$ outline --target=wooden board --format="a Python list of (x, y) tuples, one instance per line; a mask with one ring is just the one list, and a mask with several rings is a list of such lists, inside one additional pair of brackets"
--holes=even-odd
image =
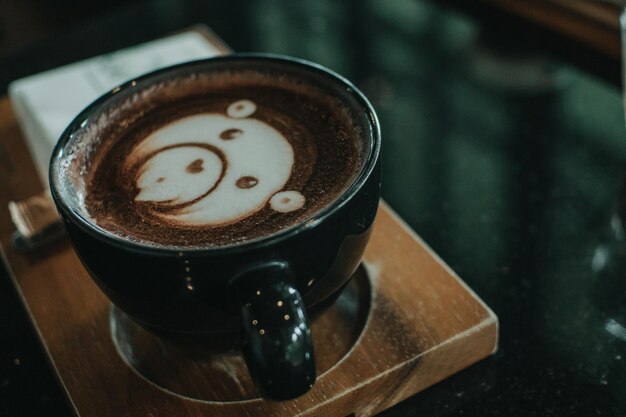
[[(7, 209), (7, 201), (27, 198), (42, 189), (8, 101), (0, 99), (0, 239), (4, 261), (72, 405), (79, 416), (290, 416), (369, 416), (381, 411), (493, 353), (497, 347), (498, 321), (493, 312), (383, 203), (380, 208), (372, 238), (365, 255), (364, 269), (369, 281), (371, 302), (361, 331), (343, 357), (333, 359), (310, 392), (297, 400), (273, 404), (253, 397), (241, 402), (242, 396), (235, 394), (208, 401), (198, 401), (164, 391), (132, 371), (116, 351), (109, 329), (110, 303), (88, 276), (68, 242), (62, 242), (30, 254), (20, 254), (10, 246), (10, 235), (14, 231)], [(323, 356), (323, 349), (332, 350), (334, 345), (323, 338), (315, 342)]]

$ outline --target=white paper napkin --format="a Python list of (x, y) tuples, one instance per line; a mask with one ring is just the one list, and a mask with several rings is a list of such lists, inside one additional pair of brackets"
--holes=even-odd
[(222, 53), (221, 49), (195, 30), (185, 32), (104, 55), (92, 58), (14, 81), (9, 87), (9, 96), (25, 136), (39, 175), (45, 185), (48, 181), (48, 166), (53, 147), (64, 129), (81, 110), (101, 95), (126, 81), (144, 73), (167, 66), (191, 60), (214, 56)]

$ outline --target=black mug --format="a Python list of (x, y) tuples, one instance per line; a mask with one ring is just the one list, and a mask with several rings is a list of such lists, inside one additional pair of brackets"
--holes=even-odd
[[(104, 95), (81, 112), (63, 133), (53, 152), (50, 165), (50, 187), (53, 197), (78, 256), (94, 280), (115, 305), (138, 323), (158, 335), (214, 333), (240, 331), (243, 355), (256, 386), (265, 398), (279, 400), (294, 398), (306, 392), (315, 382), (315, 363), (307, 313), (319, 311), (338, 295), (358, 266), (368, 241), (380, 198), (380, 129), (374, 109), (362, 93), (346, 79), (316, 64), (288, 57), (256, 54), (234, 54), (225, 56), (190, 62), (156, 71), (126, 83)], [(278, 74), (285, 73), (324, 87), (345, 104), (358, 127), (364, 131), (368, 141), (361, 171), (344, 193), (309, 220), (263, 239), (216, 247), (171, 250), (139, 243), (104, 231), (87, 218), (80, 201), (83, 190), (77, 189), (61, 172), (60, 167), (69, 157), (66, 147), (73, 136), (97, 121), (104, 108), (110, 109), (130, 96), (160, 81), (183, 74), (201, 73), (230, 67), (260, 69)]]

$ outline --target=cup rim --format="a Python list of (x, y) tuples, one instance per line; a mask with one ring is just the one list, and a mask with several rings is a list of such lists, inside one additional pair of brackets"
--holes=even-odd
[[(373, 106), (361, 91), (350, 81), (336, 72), (316, 63), (303, 59), (279, 54), (263, 53), (234, 53), (189, 61), (155, 70), (127, 81), (105, 93), (82, 110), (65, 129), (54, 147), (49, 164), (49, 183), (51, 193), (59, 211), (65, 219), (99, 240), (128, 251), (150, 255), (193, 256), (206, 256), (240, 252), (265, 248), (312, 229), (341, 209), (357, 194), (370, 177), (378, 161), (381, 147), (381, 135), (379, 121)], [(350, 186), (336, 199), (330, 204), (305, 221), (279, 231), (267, 236), (246, 241), (211, 247), (186, 247), (162, 246), (144, 242), (125, 239), (94, 224), (66, 202), (57, 188), (57, 170), (62, 157), (62, 150), (69, 139), (103, 104), (120, 92), (129, 90), (147, 79), (188, 67), (199, 66), (217, 61), (226, 62), (244, 60), (267, 61), (299, 67), (329, 78), (340, 85), (344, 85), (348, 94), (352, 96), (364, 112), (371, 127), (370, 150), (360, 172)]]

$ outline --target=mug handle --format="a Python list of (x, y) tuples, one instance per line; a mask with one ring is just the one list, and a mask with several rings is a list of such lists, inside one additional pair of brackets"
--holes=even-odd
[(303, 301), (298, 291), (292, 284), (292, 275), (287, 263), (275, 262), (260, 266), (238, 277), (234, 282), (234, 293), (240, 306), (241, 318), (242, 352), (253, 381), (263, 397), (272, 400), (289, 400), (304, 394), (312, 387), (316, 378), (316, 370), (311, 333), (308, 323)]

